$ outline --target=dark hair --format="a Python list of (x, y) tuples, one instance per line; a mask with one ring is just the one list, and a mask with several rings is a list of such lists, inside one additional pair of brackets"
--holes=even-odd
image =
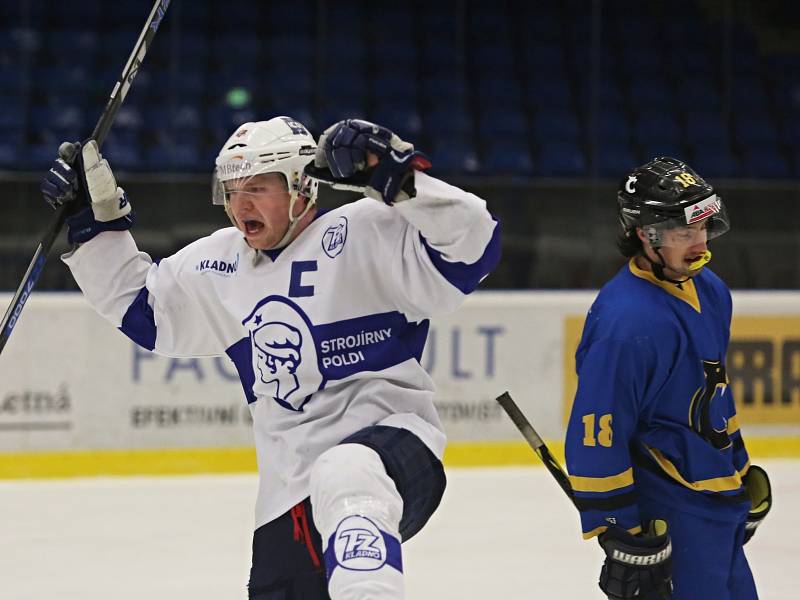
[(631, 228), (632, 229), (627, 229), (620, 233), (617, 239), (617, 246), (622, 255), (626, 258), (630, 258), (640, 254), (643, 250), (643, 245), (641, 240), (637, 234), (635, 229)]

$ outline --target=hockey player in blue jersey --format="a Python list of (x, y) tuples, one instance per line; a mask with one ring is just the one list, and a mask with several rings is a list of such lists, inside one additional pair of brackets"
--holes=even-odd
[[(424, 174), (428, 158), (384, 128), (358, 119), (339, 122), (324, 132), (318, 146), (302, 124), (286, 116), (266, 121), (242, 124), (224, 144), (216, 160), (212, 202), (223, 206), (233, 224), (193, 243), (157, 264), (138, 250), (130, 233), (132, 208), (94, 142), (64, 146), (42, 185), (50, 204), (72, 203), (68, 223), (72, 251), (63, 257), (85, 295), (98, 312), (141, 346), (172, 357), (228, 355), (238, 370), (252, 417), (260, 477), (248, 597), (254, 600), (403, 599), (402, 543), (420, 530), (438, 505), (446, 483), (441, 461), (446, 438), (433, 404), (433, 383), (419, 363), (431, 316), (455, 310), (499, 260), (499, 227), (480, 198)], [(364, 199), (327, 212), (315, 206), (318, 181), (364, 191)], [(212, 259), (224, 269), (202, 268)]]
[(743, 548), (772, 505), (769, 481), (764, 470), (749, 463), (725, 369), (731, 317), (731, 296), (725, 284), (705, 266), (712, 257), (706, 243), (730, 229), (725, 207), (713, 188), (684, 162), (662, 156), (636, 169), (621, 182), (618, 194), (619, 219), (623, 230), (618, 247), (630, 261), (600, 291), (587, 316), (576, 356), (578, 386), (566, 434), (567, 468), (580, 514), (584, 538), (597, 537), (606, 554), (599, 585), (611, 599), (752, 600), (758, 596)]

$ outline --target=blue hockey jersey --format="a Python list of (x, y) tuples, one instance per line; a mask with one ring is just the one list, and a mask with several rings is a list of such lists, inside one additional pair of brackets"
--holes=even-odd
[(708, 268), (681, 285), (660, 281), (651, 273), (638, 268), (633, 260), (602, 288), (588, 314), (576, 356), (578, 387), (570, 416), (565, 445), (568, 470), (580, 513), (584, 538), (594, 537), (613, 524), (637, 533), (642, 529), (636, 498), (649, 497), (691, 513), (738, 521), (749, 507), (741, 482), (749, 466), (725, 369), (732, 307), (729, 288)]

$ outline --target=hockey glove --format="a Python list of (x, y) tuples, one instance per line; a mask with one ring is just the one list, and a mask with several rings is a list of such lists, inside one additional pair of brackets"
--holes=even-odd
[(119, 231), (129, 229), (135, 220), (131, 207), (122, 188), (118, 187), (107, 160), (103, 159), (94, 140), (90, 140), (82, 146), (78, 143), (63, 143), (59, 148), (59, 158), (55, 161), (42, 182), (41, 189), (46, 201), (55, 208), (68, 203), (67, 212), (68, 238), (70, 243), (79, 244), (88, 241), (103, 231)]
[[(370, 122), (357, 119), (348, 119), (337, 123), (325, 130), (321, 136), (313, 164), (306, 166), (306, 174), (337, 189), (363, 192), (370, 197), (381, 200), (389, 205), (405, 200), (415, 195), (413, 171), (429, 169), (432, 164), (424, 154), (415, 150), (412, 144), (404, 141), (388, 129)], [(369, 166), (368, 152), (376, 156), (377, 164)]]
[(769, 479), (763, 468), (753, 465), (752, 464), (743, 478), (743, 483), (748, 496), (751, 502), (751, 508), (747, 517), (743, 544), (746, 544), (752, 537), (758, 527), (769, 512), (772, 504), (771, 487)]
[(647, 532), (638, 535), (634, 535), (618, 527), (611, 527), (601, 534), (597, 540), (607, 555), (601, 571), (599, 586), (610, 600), (669, 600), (672, 596), (671, 542), (667, 529), (667, 523), (662, 520), (655, 520), (650, 522)]

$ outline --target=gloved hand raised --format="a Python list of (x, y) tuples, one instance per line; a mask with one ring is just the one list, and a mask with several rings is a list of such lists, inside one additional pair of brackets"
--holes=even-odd
[(63, 142), (59, 148), (59, 157), (45, 176), (41, 186), (41, 190), (46, 201), (55, 208), (67, 203), (69, 235), (69, 243), (83, 243), (91, 239), (102, 231), (118, 231), (130, 228), (134, 220), (131, 208), (123, 189), (118, 186), (107, 160), (103, 158), (94, 139), (90, 140), (82, 146), (78, 143)]
[(610, 600), (669, 600), (672, 596), (671, 542), (665, 520), (654, 520), (649, 523), (646, 531), (638, 535), (634, 535), (618, 527), (610, 527), (598, 537), (598, 541), (607, 555), (601, 571), (599, 586)]
[(368, 196), (381, 200), (389, 205), (405, 200), (415, 195), (413, 171), (429, 169), (431, 164), (427, 157), (388, 129), (367, 121), (356, 119), (348, 119), (337, 123), (325, 130), (320, 138), (313, 164), (306, 168), (307, 174), (328, 184), (337, 189), (362, 191)]

